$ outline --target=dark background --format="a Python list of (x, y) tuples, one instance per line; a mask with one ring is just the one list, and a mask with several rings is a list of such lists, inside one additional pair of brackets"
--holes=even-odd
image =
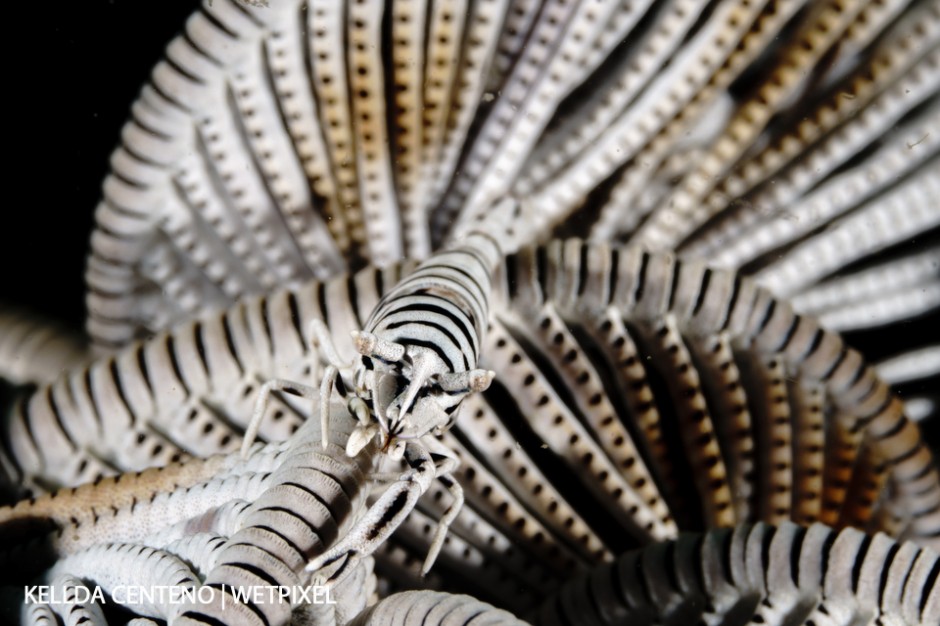
[(1, 283), (0, 303), (21, 305), (81, 328), (84, 312), (84, 269), (93, 216), (108, 167), (109, 155), (116, 146), (131, 105), (168, 44), (198, 4), (187, 1), (116, 0), (8, 2), (4, 7), (7, 84), (5, 91), (7, 129), (5, 147), (10, 166), (4, 176), (8, 190), (0, 256), (0, 266), (9, 268)]

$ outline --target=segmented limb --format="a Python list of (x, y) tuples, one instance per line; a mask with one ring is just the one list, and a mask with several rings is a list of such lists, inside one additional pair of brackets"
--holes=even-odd
[[(248, 451), (257, 436), (272, 391), (282, 391), (311, 401), (320, 400), (320, 442), (325, 449), (329, 441), (329, 409), (330, 399), (340, 370), (352, 368), (350, 363), (344, 363), (336, 349), (329, 329), (321, 319), (315, 318), (310, 321), (310, 335), (313, 339), (313, 347), (319, 351), (328, 364), (320, 383), (319, 396), (316, 388), (290, 380), (278, 379), (270, 380), (261, 387), (250, 422), (245, 430), (245, 437), (242, 441), (242, 457), (248, 457)], [(360, 422), (367, 421), (367, 416), (363, 416), (361, 411), (355, 411)]]
[[(441, 518), (422, 570), (422, 574), (427, 573), (444, 543), (447, 531), (463, 504), (463, 491), (452, 476), (458, 465), (457, 459), (440, 446), (439, 451), (433, 452), (422, 442), (409, 442), (404, 445), (404, 459), (411, 468), (386, 490), (352, 529), (333, 547), (310, 562), (306, 567), (306, 571), (317, 571), (341, 559), (347, 559), (332, 578), (360, 558), (370, 555), (389, 537), (414, 508), (418, 500), (430, 487), (435, 478), (440, 479), (454, 497), (454, 501)], [(439, 461), (435, 461), (434, 456), (444, 457)]]
[(313, 347), (317, 349), (325, 362), (340, 369), (351, 367), (351, 364), (340, 357), (333, 341), (332, 336), (327, 326), (324, 321), (318, 318), (313, 318), (309, 324), (309, 333), (315, 342)]
[[(310, 334), (316, 342), (315, 346), (326, 360), (327, 366), (320, 387), (321, 442), (324, 448), (328, 445), (329, 421), (329, 404), (336, 381), (341, 371), (352, 369), (352, 363), (343, 361), (336, 348), (329, 330), (325, 323), (318, 318), (314, 318), (309, 324)], [(349, 404), (361, 424), (366, 425), (369, 420), (368, 409), (361, 403)]]
[(453, 477), (459, 466), (459, 461), (449, 449), (435, 439), (425, 438), (425, 444), (430, 454), (440, 456), (441, 460), (436, 468), (437, 472), (437, 478), (453, 497), (453, 502), (444, 512), (440, 519), (421, 571), (422, 576), (426, 576), (435, 561), (445, 541), (447, 532), (464, 505), (464, 495), (462, 487)]
[[(251, 445), (257, 437), (269, 400), (270, 395), (274, 390), (297, 396), (310, 401), (316, 401), (319, 397), (318, 389), (295, 381), (280, 379), (274, 379), (264, 383), (260, 389), (250, 421), (246, 429), (241, 448), (242, 458), (248, 458)], [(324, 427), (323, 433), (327, 432)], [(326, 443), (324, 438), (324, 448)]]
[(25, 605), (21, 618), (24, 624), (28, 624), (34, 626), (58, 626), (58, 621), (54, 613), (48, 604), (42, 603), (31, 603)]
[[(350, 366), (343, 364), (333, 343), (328, 329), (322, 320), (315, 318), (309, 324), (310, 335), (316, 340), (314, 345), (326, 359), (329, 364), (322, 380), (319, 392), (321, 424), (321, 443), (325, 449), (328, 444), (328, 432), (329, 400), (339, 369)], [(243, 458), (247, 458), (249, 449), (256, 438), (272, 391), (280, 391), (312, 401), (317, 399), (317, 390), (313, 387), (293, 381), (281, 379), (275, 379), (267, 382), (262, 386), (257, 397), (251, 419), (246, 429), (241, 450)]]
[[(267, 382), (262, 386), (257, 397), (251, 419), (246, 430), (241, 449), (243, 457), (247, 458), (249, 449), (257, 436), (272, 392), (279, 391), (300, 397), (312, 402), (319, 400), (321, 427), (321, 443), (324, 448), (328, 446), (329, 420), (330, 412), (329, 407), (331, 395), (341, 371), (350, 369), (353, 364), (343, 362), (332, 340), (329, 330), (323, 321), (315, 318), (309, 323), (310, 334), (315, 340), (314, 346), (326, 360), (327, 364), (319, 389), (294, 381), (282, 379), (274, 379)], [(364, 429), (368, 429), (370, 418), (368, 408), (363, 401), (357, 402), (352, 397), (349, 407)], [(361, 450), (371, 436), (350, 452), (350, 457)], [(341, 395), (346, 396), (346, 388), (344, 384)], [(379, 424), (384, 426), (384, 420), (379, 416)]]

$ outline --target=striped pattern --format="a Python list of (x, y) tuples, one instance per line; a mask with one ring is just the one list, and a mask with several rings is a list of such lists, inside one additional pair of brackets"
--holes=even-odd
[[(173, 42), (134, 107), (104, 189), (88, 269), (90, 333), (103, 358), (42, 386), (15, 406), (1, 458), (4, 472), (34, 494), (91, 479), (94, 484), (6, 508), (5, 532), (28, 533), (4, 558), (39, 555), (34, 540), (81, 558), (90, 549), (130, 577), (137, 557), (163, 559), (163, 552), (131, 551), (142, 542), (191, 563), (204, 584), (293, 580), (312, 553), (317, 565), (381, 547), (379, 571), (404, 574), (382, 588), (420, 584), (410, 563), (431, 545), (442, 554), (437, 582), (465, 587), (505, 608), (526, 609), (572, 574), (631, 548), (671, 540), (681, 531), (767, 521), (781, 531), (746, 530), (729, 569), (768, 566), (764, 590), (801, 589), (756, 606), (755, 621), (774, 623), (782, 613), (813, 624), (852, 619), (862, 602), (833, 575), (806, 575), (811, 568), (837, 570), (850, 560), (876, 578), (936, 582), (936, 565), (914, 560), (896, 571), (856, 557), (880, 540), (843, 531), (776, 588), (773, 547), (796, 554), (787, 520), (881, 531), (935, 546), (940, 534), (940, 483), (929, 452), (898, 398), (844, 341), (801, 313), (811, 310), (842, 329), (878, 327), (937, 310), (938, 52), (940, 16), (936, 2), (668, 1), (489, 0), (431, 2), (206, 1)], [(360, 327), (355, 366), (338, 387), (359, 423), (325, 399), (326, 440), (385, 428), (384, 442), (421, 438), (398, 448), (412, 467), (367, 513), (323, 514), (320, 502), (364, 504), (369, 466), (348, 480), (358, 494), (332, 497), (333, 463), (355, 475), (337, 440), (318, 457), (308, 429), (224, 467), (193, 458), (236, 448), (255, 389), (269, 379), (319, 380), (323, 351), (309, 346), (312, 319), (323, 321), (335, 338)], [(654, 575), (634, 577), (639, 610), (673, 610), (674, 594), (698, 569), (668, 570), (670, 543), (645, 551)], [(233, 616), (214, 605), (185, 608), (187, 621), (266, 623), (290, 620), (291, 606), (249, 606)], [(263, 438), (288, 438), (311, 408), (285, 392), (266, 405)], [(316, 622), (344, 621), (362, 608), (373, 588), (367, 564), (348, 573), (345, 613), (297, 616)], [(316, 284), (349, 268), (433, 256), (402, 282), (397, 268)], [(418, 596), (384, 605), (430, 617), (449, 600)], [(934, 598), (889, 606), (909, 622), (933, 618)], [(470, 505), (458, 520), (449, 519), (459, 498), (450, 457), (459, 458)], [(753, 594), (705, 609), (708, 622), (746, 610)], [(599, 242), (564, 241), (498, 258), (551, 233)], [(319, 523), (315, 538), (277, 514), (284, 511)], [(678, 257), (605, 245), (612, 240), (677, 251)], [(109, 480), (106, 475), (157, 464), (169, 469)], [(442, 513), (454, 526), (447, 542), (430, 530)], [(701, 258), (756, 277), (756, 283), (699, 264)], [(506, 197), (523, 199), (519, 209), (498, 221)], [(54, 521), (53, 528), (20, 523), (31, 516)], [(446, 433), (463, 401), (469, 414)], [(54, 619), (52, 609), (35, 608), (36, 621)], [(191, 538), (191, 524), (212, 531)], [(916, 239), (902, 255), (890, 248)], [(318, 532), (338, 539), (326, 549)]]
[(789, 524), (774, 527), (760, 524), (693, 535), (684, 535), (674, 541), (629, 552), (566, 585), (540, 608), (531, 622), (544, 626), (628, 624), (755, 623), (779, 626), (786, 624), (863, 624), (875, 626), (936, 624), (940, 618), (940, 557), (931, 550), (895, 541), (880, 533), (870, 537), (851, 529), (837, 531), (819, 524), (807, 528)]
[[(368, 489), (368, 476), (373, 472), (376, 456), (374, 448), (354, 459), (344, 458), (342, 447), (350, 431), (351, 423), (336, 424), (330, 434), (331, 446), (324, 451), (320, 446), (319, 433), (309, 425), (310, 437), (293, 443), (283, 461), (272, 474), (270, 487), (257, 498), (251, 499), (233, 532), (214, 556), (212, 567), (205, 574), (201, 584), (219, 589), (210, 602), (187, 603), (177, 607), (178, 624), (213, 624), (220, 623), (269, 624), (288, 623), (294, 606), (291, 602), (237, 602), (233, 596), (223, 598), (233, 587), (246, 589), (268, 585), (295, 588), (309, 582), (304, 568), (311, 558), (323, 552), (355, 527), (363, 513)], [(366, 578), (370, 577), (371, 561), (357, 561), (357, 572), (346, 578), (347, 585), (337, 587), (336, 621), (341, 622), (362, 611), (370, 595)], [(336, 572), (321, 574), (326, 581)], [(333, 405), (333, 413), (339, 413), (339, 405)]]
[(485, 334), (489, 311), (492, 272), (501, 258), (500, 249), (492, 239), (481, 234), (473, 234), (463, 245), (435, 254), (433, 258), (420, 266), (384, 296), (371, 315), (365, 326), (366, 331), (386, 336), (390, 340), (407, 345), (424, 346), (433, 345), (435, 350), (453, 373), (469, 371), (479, 358), (481, 337)]
[[(278, 0), (258, 8), (237, 0), (219, 0), (196, 10), (132, 108), (98, 209), (88, 272), (89, 333), (99, 351), (111, 350), (194, 317), (200, 311), (311, 278), (325, 279), (367, 264), (426, 258), (505, 197), (523, 198), (532, 210), (514, 220), (524, 244), (572, 234), (598, 242), (633, 242), (755, 274), (779, 296), (799, 293), (902, 241), (911, 253), (936, 255), (937, 243), (917, 236), (937, 229), (933, 190), (937, 177), (938, 8), (934, 2), (806, 2), (802, 0), (618, 2), (495, 0), (422, 3)], [(887, 324), (937, 308), (935, 276), (925, 277), (928, 293), (896, 285), (893, 310), (885, 301), (842, 325)], [(900, 255), (888, 249), (884, 261), (895, 262)]]
[[(744, 506), (740, 498), (751, 499), (750, 510), (739, 522), (775, 512), (771, 494), (792, 481), (795, 486), (820, 469), (823, 487), (816, 495), (818, 520), (831, 524), (852, 519), (843, 507), (847, 497), (865, 498), (848, 487), (853, 465), (867, 453), (878, 468), (910, 510), (925, 514), (910, 532), (926, 541), (935, 541), (940, 527), (940, 487), (929, 451), (904, 413), (902, 405), (866, 363), (837, 337), (748, 281), (695, 263), (682, 263), (667, 255), (652, 255), (635, 248), (611, 249), (571, 240), (508, 258), (499, 290), (514, 304), (510, 314), (497, 315), (506, 328), (505, 341), (522, 339), (538, 371), (571, 371), (570, 389), (588, 385), (591, 379), (610, 380), (609, 367), (619, 366), (632, 383), (612, 396), (624, 393), (630, 418), (639, 421), (628, 430), (642, 434), (637, 445), (659, 476), (669, 476), (677, 457), (661, 451), (662, 435), (641, 429), (643, 412), (659, 407), (656, 429), (670, 429), (668, 419), (678, 420), (674, 428), (682, 434), (685, 460), (698, 478), (706, 517)], [(782, 460), (773, 462), (775, 441), (789, 441), (793, 435), (773, 432), (781, 428), (805, 436), (800, 424), (822, 419), (821, 467), (799, 452), (798, 440), (784, 445)], [(525, 389), (527, 373), (506, 374), (513, 353), (498, 345), (501, 338), (493, 332), (487, 359), (509, 359), (495, 368), (500, 382), (511, 389)], [(545, 309), (551, 304), (577, 341), (566, 347), (563, 331)], [(590, 423), (591, 402), (575, 409), (580, 421)], [(540, 319), (541, 337), (520, 320)], [(637, 347), (634, 359), (621, 352), (631, 342)], [(721, 494), (735, 493), (736, 505)], [(732, 516), (710, 522), (727, 525)], [(644, 388), (654, 389), (652, 405)], [(751, 434), (741, 440), (740, 429)], [(730, 348), (725, 359), (715, 358)], [(782, 515), (791, 517), (788, 504)]]
[(24, 623), (46, 626), (54, 626), (60, 624), (67, 626), (108, 626), (104, 613), (100, 605), (91, 600), (93, 591), (78, 577), (63, 574), (56, 577), (50, 581), (49, 592), (58, 602), (50, 604), (36, 603), (25, 607), (23, 613)]
[[(461, 461), (456, 477), (465, 489), (467, 506), (453, 523), (433, 571), (437, 580), (460, 581), (460, 590), (521, 614), (577, 572), (625, 550), (676, 537), (680, 531), (757, 522), (846, 525), (935, 544), (939, 525), (937, 472), (914, 424), (905, 417), (900, 404), (853, 349), (747, 279), (668, 255), (568, 241), (520, 251), (497, 264), (480, 365), (498, 373), (491, 390), (466, 397), (464, 414), (441, 441)], [(320, 316), (340, 335), (360, 325), (386, 292), (408, 299), (439, 270), (409, 282), (409, 289), (392, 290), (403, 269), (393, 267), (259, 298), (168, 333), (181, 338), (213, 320), (242, 320), (230, 327), (236, 354), (298, 373), (320, 360), (306, 345), (301, 315)], [(377, 555), (377, 571), (409, 586), (422, 585), (416, 571), (452, 498), (443, 484), (432, 484)], [(264, 420), (297, 419), (311, 407), (285, 398), (275, 399)], [(229, 379), (209, 370), (197, 397), (231, 397)], [(234, 407), (227, 423), (243, 425), (249, 408)], [(35, 484), (63, 480), (38, 466)], [(174, 372), (171, 361), (155, 366), (163, 376)], [(207, 350), (208, 365), (226, 362)], [(129, 351), (149, 354), (151, 342)], [(258, 369), (259, 380), (276, 372)], [(214, 344), (231, 355), (226, 342)], [(167, 345), (163, 335), (152, 343)]]
[[(301, 380), (318, 375), (322, 366), (306, 321), (319, 318), (340, 337), (361, 326), (387, 287), (397, 283), (410, 266), (406, 265), (365, 272), (327, 284), (312, 282), (302, 288), (253, 299), (224, 312), (210, 314), (67, 374), (16, 404), (10, 415), (0, 461), (12, 482), (37, 493), (87, 482), (122, 471), (135, 471), (185, 458), (234, 451), (248, 422), (258, 389), (264, 381), (274, 378)], [(299, 426), (308, 409), (288, 405), (275, 397), (261, 423), (260, 437), (273, 441), (283, 441)], [(342, 341), (338, 347), (343, 355), (351, 359), (351, 345)]]
[[(55, 560), (55, 566), (45, 575), (51, 580), (76, 575), (111, 594), (117, 586), (188, 586), (197, 590), (196, 599), (212, 601), (189, 604), (169, 601), (128, 606), (135, 613), (178, 623), (229, 624), (287, 623), (293, 608), (290, 603), (237, 602), (230, 589), (255, 585), (299, 586), (310, 583), (304, 566), (350, 532), (362, 517), (378, 452), (374, 447), (351, 459), (342, 450), (355, 422), (335, 403), (329, 448), (321, 449), (317, 420), (310, 420), (288, 442), (255, 446), (247, 460), (238, 454), (212, 457), (101, 481), (0, 509), (4, 549), (0, 556), (8, 583), (28, 581), (29, 568), (41, 570)], [(370, 595), (362, 590), (373, 584), (370, 559), (361, 560), (332, 591), (338, 605), (329, 609), (340, 624), (361, 611)], [(334, 567), (320, 574), (327, 580), (338, 573)], [(198, 594), (199, 587), (213, 587), (214, 593)]]
[[(500, 573), (466, 555), (477, 552), (484, 558), (493, 542), (458, 523), (451, 530), (474, 546), (469, 553), (445, 547), (436, 568), (448, 578), (466, 577), (466, 591), (520, 613), (532, 606), (526, 590), (537, 584), (527, 578), (526, 559), (537, 562), (544, 576), (561, 581), (569, 575), (564, 567), (600, 561), (623, 550), (674, 537), (678, 531), (755, 522), (846, 525), (872, 532), (881, 531), (936, 547), (940, 520), (938, 475), (929, 450), (897, 400), (854, 349), (749, 281), (721, 271), (632, 248), (607, 248), (571, 240), (511, 255), (499, 269), (491, 326), (482, 364), (498, 373), (490, 391), (466, 399), (466, 413), (445, 440), (459, 453), (468, 503), (507, 538), (515, 564), (502, 555)], [(418, 525), (405, 525), (395, 538), (414, 559), (430, 539)], [(433, 517), (432, 501), (418, 507)]]
[[(501, 258), (500, 249), (491, 236), (474, 230), (461, 244), (435, 254), (388, 292), (377, 304), (357, 339), (362, 357), (353, 374), (354, 381), (372, 381), (367, 396), (380, 424), (388, 417), (387, 429), (393, 437), (416, 438), (431, 432), (438, 433), (452, 424), (461, 401), (471, 391), (482, 391), (489, 383), (491, 375), (476, 368), (488, 322), (492, 272)], [(387, 399), (380, 397), (379, 386), (389, 374), (395, 382), (395, 388)], [(367, 333), (372, 341), (382, 342), (374, 348), (364, 348), (362, 343)]]

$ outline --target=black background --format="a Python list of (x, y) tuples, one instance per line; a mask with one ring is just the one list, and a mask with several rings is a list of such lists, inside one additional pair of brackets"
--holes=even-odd
[(64, 0), (56, 2), (37, 1), (8, 3), (4, 6), (7, 82), (5, 91), (7, 131), (5, 146), (8, 164), (4, 177), (6, 188), (0, 266), (8, 269), (1, 284), (0, 303), (26, 306), (80, 329), (84, 315), (83, 277), (94, 210), (101, 196), (101, 185), (107, 172), (109, 156), (118, 143), (121, 128), (136, 97), (165, 48), (195, 8), (196, 2), (141, 0)]

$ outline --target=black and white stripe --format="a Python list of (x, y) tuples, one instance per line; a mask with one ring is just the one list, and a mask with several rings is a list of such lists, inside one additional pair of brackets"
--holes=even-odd
[(467, 372), (475, 367), (479, 356), (481, 339), (486, 331), (493, 271), (501, 257), (500, 250), (494, 239), (480, 232), (474, 232), (465, 239), (463, 243), (449, 250), (438, 253), (423, 263), (382, 299), (365, 325), (365, 330), (405, 346), (418, 346), (433, 349), (449, 367), (452, 373)]
[(882, 534), (869, 536), (855, 529), (836, 530), (817, 523), (807, 528), (788, 523), (776, 527), (760, 524), (680, 536), (677, 540), (625, 553), (616, 562), (602, 565), (566, 585), (543, 605), (531, 621), (542, 626), (625, 623), (634, 624), (746, 623), (774, 625), (791, 624), (936, 624), (940, 618), (940, 606), (937, 583), (940, 560), (933, 550), (893, 540)]

